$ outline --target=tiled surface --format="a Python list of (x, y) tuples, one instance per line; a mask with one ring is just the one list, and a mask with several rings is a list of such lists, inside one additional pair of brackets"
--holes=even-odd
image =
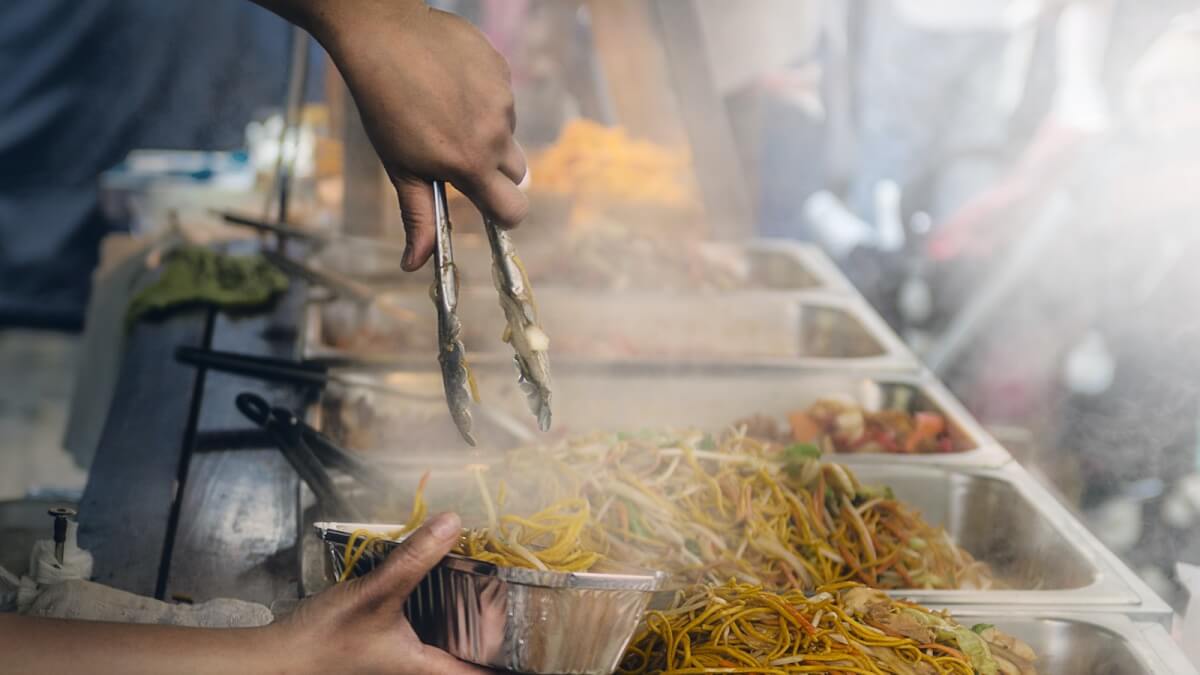
[(49, 332), (18, 330), (0, 330), (0, 500), (19, 498), (34, 489), (82, 489), (87, 474), (62, 450), (63, 429), (66, 421), (75, 369), (78, 340), (76, 336)]

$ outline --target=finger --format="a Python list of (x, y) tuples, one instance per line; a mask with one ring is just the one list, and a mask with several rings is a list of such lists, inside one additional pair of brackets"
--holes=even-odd
[(514, 139), (509, 143), (507, 151), (504, 154), (499, 167), (500, 172), (510, 179), (515, 184), (519, 184), (525, 179), (528, 170), (526, 157), (520, 145)]
[(377, 597), (386, 597), (400, 603), (408, 596), (427, 573), (451, 550), (461, 533), (461, 521), (455, 513), (443, 513), (434, 517), (408, 537), (390, 553), (382, 566), (364, 578), (367, 594)]
[(431, 675), (480, 675), (495, 672), (466, 662), (458, 659), (448, 653), (433, 647), (423, 645), (419, 657), (421, 667), (420, 672), (427, 673)]
[(401, 265), (405, 271), (414, 271), (420, 268), (432, 254), (436, 239), (436, 229), (434, 203), (432, 186), (429, 182), (413, 177), (406, 177), (394, 180), (394, 185), (397, 192), (406, 239)]
[(481, 179), (469, 181), (467, 185), (456, 185), (474, 204), (483, 215), (502, 228), (509, 229), (518, 225), (527, 215), (529, 208), (529, 200), (511, 179), (499, 171), (494, 171)]

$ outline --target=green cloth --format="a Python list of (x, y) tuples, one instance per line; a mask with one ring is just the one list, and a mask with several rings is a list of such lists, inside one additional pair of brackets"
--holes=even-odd
[(131, 326), (145, 315), (162, 313), (181, 306), (208, 304), (224, 309), (246, 310), (262, 306), (288, 287), (288, 278), (261, 256), (230, 256), (197, 246), (183, 246), (168, 254), (161, 274), (158, 279), (137, 293), (129, 304), (126, 315), (126, 326)]

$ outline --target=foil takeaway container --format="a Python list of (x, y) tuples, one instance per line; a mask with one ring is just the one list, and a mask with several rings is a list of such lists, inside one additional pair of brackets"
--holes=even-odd
[[(420, 639), (466, 661), (493, 668), (536, 674), (610, 674), (617, 667), (653, 595), (667, 579), (663, 573), (633, 574), (569, 573), (500, 566), (452, 554), (447, 556), (427, 575), (409, 597), (404, 611)], [(341, 574), (348, 537), (356, 528), (380, 532), (398, 530), (398, 525), (338, 523), (315, 523), (315, 528), (328, 547), (336, 574)], [(354, 576), (368, 571), (383, 558), (369, 553), (354, 567)], [(393, 540), (381, 543), (385, 549), (397, 545)]]

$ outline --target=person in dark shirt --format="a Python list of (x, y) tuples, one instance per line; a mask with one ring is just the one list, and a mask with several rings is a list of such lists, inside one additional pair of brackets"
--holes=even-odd
[[(0, 326), (77, 328), (81, 322), (100, 239), (113, 228), (98, 211), (98, 176), (138, 147), (220, 149), (239, 147), (244, 126), (256, 112), (283, 100), (288, 26), (278, 18), (243, 0), (38, 0), (0, 4)], [(511, 135), (515, 123), (507, 64), (468, 22), (414, 0), (260, 0), (256, 3), (309, 30), (327, 51), (347, 81), (398, 192), (412, 249), (403, 265), (415, 270), (432, 252), (432, 201), (427, 182), (433, 178), (449, 180), (499, 223), (512, 226), (523, 218), (527, 202), (515, 185), (525, 172), (525, 158)]]
[[(96, 172), (121, 157), (142, 123), (139, 117), (173, 72), (160, 59), (189, 59), (170, 38), (204, 32), (206, 15), (197, 8), (196, 24), (180, 26), (176, 5), (186, 2), (42, 1), (8, 4), (0, 21), (0, 62), (5, 66), (0, 103), (0, 227), (6, 298), (18, 305), (21, 297), (6, 285), (16, 269), (40, 260), (61, 265), (73, 245), (96, 236), (84, 230), (93, 210)], [(463, 19), (431, 9), (419, 0), (256, 0), (259, 4), (308, 30), (326, 50), (344, 78), (398, 196), (407, 238), (401, 265), (409, 271), (422, 267), (434, 248), (432, 179), (449, 181), (500, 227), (516, 226), (524, 217), (529, 205), (518, 185), (526, 176), (526, 159), (513, 137), (515, 118), (508, 66), (480, 32)], [(374, 572), (306, 600), (294, 613), (264, 628), (215, 630), (39, 619), (0, 614), (0, 650), (6, 671), (47, 673), (234, 672), (473, 673), (481, 671), (419, 641), (401, 611), (406, 596), (457, 540), (462, 526), (456, 515), (446, 514), (432, 518)], [(49, 293), (66, 273), (46, 274), (39, 290)], [(145, 11), (135, 28), (122, 23), (123, 11)], [(116, 49), (117, 54), (103, 66), (88, 57)], [(17, 57), (21, 46), (28, 48), (28, 58)]]
[(0, 191), (0, 324), (72, 329), (80, 325), (100, 239), (116, 226), (103, 219), (98, 208), (98, 176), (138, 146), (171, 149), (229, 149), (241, 146), (244, 126), (256, 112), (282, 101), (289, 25), (278, 17), (243, 0), (175, 0), (166, 3), (141, 0), (41, 0), (0, 4)]

